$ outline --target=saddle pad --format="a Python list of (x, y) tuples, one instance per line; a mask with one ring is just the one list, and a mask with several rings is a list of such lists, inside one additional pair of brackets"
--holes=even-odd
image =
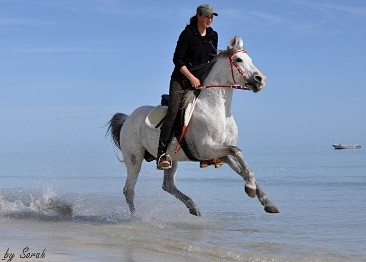
[(156, 106), (147, 116), (145, 120), (146, 125), (150, 127), (151, 128), (156, 128), (156, 127), (165, 116), (167, 112), (167, 106)]

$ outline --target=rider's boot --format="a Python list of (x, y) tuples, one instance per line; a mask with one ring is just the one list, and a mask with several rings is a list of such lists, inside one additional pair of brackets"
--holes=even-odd
[(215, 168), (217, 168), (221, 167), (224, 163), (221, 159), (214, 159), (213, 162), (214, 160), (214, 164)]
[(166, 155), (166, 150), (167, 146), (165, 146), (160, 140), (159, 143), (157, 158), (157, 169), (160, 170), (165, 170), (170, 169), (172, 165), (172, 161), (170, 156), (167, 153)]
[(223, 165), (223, 161), (219, 159), (213, 159), (209, 160), (201, 160), (200, 163), (200, 168), (205, 168), (209, 166), (210, 165), (214, 165), (216, 169), (217, 168), (221, 167)]

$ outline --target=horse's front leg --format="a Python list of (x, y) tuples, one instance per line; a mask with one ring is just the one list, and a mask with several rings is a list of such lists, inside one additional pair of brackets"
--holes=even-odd
[(232, 156), (234, 158), (233, 160), (230, 156), (227, 158), (232, 160), (227, 163), (231, 166), (232, 170), (233, 169), (241, 176), (242, 176), (245, 181), (245, 191), (249, 197), (254, 198), (256, 195), (256, 182), (254, 174), (245, 160), (243, 155), (239, 148), (235, 147), (231, 147), (232, 152)]
[(164, 179), (162, 187), (163, 190), (171, 194), (185, 204), (191, 214), (197, 216), (201, 216), (201, 214), (198, 208), (192, 199), (177, 189), (175, 183), (175, 178), (177, 167), (177, 163), (178, 162), (174, 161), (172, 163), (172, 167), (169, 169), (164, 171)]
[(279, 211), (275, 204), (268, 198), (266, 193), (262, 190), (260, 186), (256, 183), (257, 188), (256, 191), (257, 196), (259, 200), (264, 207), (264, 210), (268, 213), (279, 213)]
[[(238, 155), (230, 155), (226, 157), (222, 160), (226, 163), (246, 181), (245, 176), (247, 173), (246, 169), (250, 171), (252, 175), (254, 178), (254, 173), (251, 171), (243, 158), (241, 153)], [(258, 183), (254, 180), (255, 186), (255, 194), (260, 202), (264, 207), (264, 210), (268, 213), (279, 213), (279, 211), (273, 202), (269, 199), (267, 195), (261, 188)], [(247, 184), (246, 182), (245, 189), (248, 195), (248, 193)], [(250, 193), (253, 194), (252, 190)]]

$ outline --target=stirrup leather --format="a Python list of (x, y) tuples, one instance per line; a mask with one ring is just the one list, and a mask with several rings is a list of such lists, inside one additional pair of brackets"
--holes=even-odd
[(172, 166), (172, 160), (170, 156), (168, 154), (164, 153), (159, 157), (157, 165), (157, 169), (162, 170), (166, 170), (171, 168)]

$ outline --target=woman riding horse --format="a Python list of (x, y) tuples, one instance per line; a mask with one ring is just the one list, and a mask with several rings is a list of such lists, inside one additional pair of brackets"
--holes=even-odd
[[(195, 101), (195, 106), (185, 136), (185, 141), (194, 159), (220, 159), (242, 177), (245, 183), (244, 190), (249, 197), (256, 197), (264, 207), (265, 211), (271, 213), (278, 213), (278, 210), (258, 184), (254, 174), (247, 163), (241, 150), (237, 147), (238, 135), (238, 128), (232, 113), (232, 107), (233, 89), (239, 89), (250, 90), (256, 93), (263, 89), (267, 78), (256, 68), (248, 54), (243, 47), (243, 39), (233, 36), (226, 50), (216, 55), (214, 60), (207, 64), (207, 69), (203, 78), (200, 94)], [(123, 193), (132, 215), (136, 214), (134, 202), (135, 188), (143, 162), (147, 154), (157, 157), (157, 148), (160, 132), (157, 128), (146, 123), (147, 116), (157, 107), (153, 106), (140, 106), (129, 115), (121, 113), (116, 113), (109, 122), (109, 130), (116, 146), (122, 151), (123, 161), (127, 169), (127, 175)], [(173, 138), (166, 152), (172, 154), (172, 161), (171, 168), (164, 171), (164, 176), (162, 189), (171, 194), (185, 204), (191, 214), (199, 216), (200, 212), (197, 206), (192, 199), (177, 188), (175, 178), (179, 161), (192, 161), (182, 150), (178, 152), (174, 151), (179, 141)], [(189, 101), (194, 91), (186, 91), (184, 101)]]
[[(163, 124), (161, 130), (159, 141), (157, 159), (157, 169), (162, 170), (170, 169), (172, 164), (171, 157), (165, 153), (173, 136), (173, 126), (184, 95), (185, 90), (192, 87), (195, 88), (200, 87), (202, 81), (189, 70), (194, 66), (206, 63), (212, 60), (217, 51), (218, 39), (218, 34), (210, 26), (213, 21), (213, 17), (218, 15), (210, 5), (206, 4), (197, 6), (196, 15), (190, 19), (190, 24), (186, 26), (179, 36), (173, 58), (175, 66), (174, 70), (171, 76), (169, 94), (169, 101), (167, 113)], [(212, 161), (201, 161), (201, 167), (205, 167)], [(222, 162), (219, 160), (214, 161), (216, 167), (221, 166)]]

